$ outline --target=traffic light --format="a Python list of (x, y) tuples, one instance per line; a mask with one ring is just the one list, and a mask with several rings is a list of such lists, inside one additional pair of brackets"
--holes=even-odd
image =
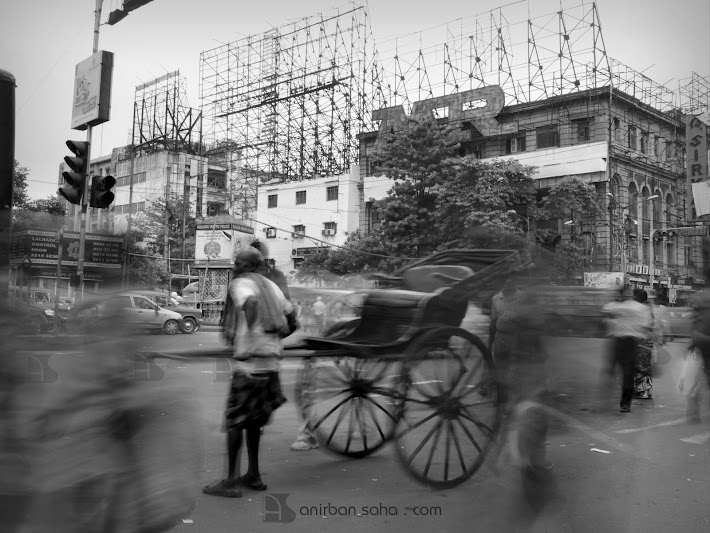
[(63, 161), (73, 170), (63, 172), (62, 175), (68, 186), (59, 188), (59, 194), (72, 204), (81, 205), (89, 163), (89, 143), (85, 141), (72, 141), (70, 140), (65, 142), (67, 146), (74, 154), (74, 156), (65, 156)]
[(93, 208), (108, 208), (114, 199), (114, 195), (111, 191), (116, 182), (115, 177), (108, 175), (106, 176), (92, 176), (90, 199), (90, 206)]

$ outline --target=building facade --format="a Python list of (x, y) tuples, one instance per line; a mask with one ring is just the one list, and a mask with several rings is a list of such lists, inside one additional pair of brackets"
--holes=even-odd
[[(663, 112), (624, 93), (605, 86), (534, 102), (508, 106), (496, 101), (499, 90), (492, 86), (484, 95), (487, 104), (478, 111), (461, 112), (462, 104), (481, 95), (461, 93), (437, 99), (436, 108), (448, 108), (448, 118), (439, 119), (441, 123), (462, 125), (455, 134), (460, 144), (460, 156), (469, 155), (482, 159), (512, 159), (538, 168), (533, 177), (541, 196), (563, 177), (577, 177), (594, 186), (601, 213), (580, 221), (586, 271), (626, 271), (630, 285), (658, 290), (660, 301), (667, 301), (670, 288), (688, 292), (704, 283), (702, 272), (702, 230), (664, 235), (658, 231), (686, 226), (686, 212), (693, 207), (686, 194), (685, 117), (677, 110)], [(378, 225), (377, 213), (372, 210), (373, 202), (385, 196), (392, 184), (386, 176), (376, 176), (380, 155), (379, 132), (387, 132), (405, 123), (402, 107), (379, 110), (380, 131), (360, 135), (360, 167), (362, 183), (360, 230), (369, 231)], [(558, 231), (564, 239), (568, 229), (558, 220)], [(421, 106), (427, 114), (432, 106)]]
[[(111, 175), (117, 180), (113, 190), (115, 198), (109, 209), (87, 208), (87, 231), (115, 234), (126, 233), (130, 202), (133, 215), (145, 212), (152, 203), (169, 198), (174, 199), (183, 197), (189, 199), (189, 215), (198, 218), (216, 215), (228, 211), (231, 198), (226, 170), (215, 164), (209, 164), (207, 158), (185, 151), (173, 151), (163, 150), (136, 154), (133, 163), (133, 194), (131, 199), (130, 191), (131, 171), (131, 146), (112, 149), (112, 154), (92, 159), (90, 166), (91, 175)], [(67, 229), (79, 230), (81, 206), (66, 202)], [(66, 168), (64, 162), (60, 166), (58, 182), (61, 187), (64, 182), (62, 173)]]
[(343, 245), (348, 233), (358, 231), (360, 216), (360, 190), (361, 182), (358, 165), (351, 165), (349, 174), (320, 177), (302, 181), (280, 182), (275, 180), (261, 185), (258, 190), (256, 215), (253, 223), (256, 238), (266, 243), (277, 267), (287, 273), (294, 271), (308, 255), (317, 252), (319, 248)]

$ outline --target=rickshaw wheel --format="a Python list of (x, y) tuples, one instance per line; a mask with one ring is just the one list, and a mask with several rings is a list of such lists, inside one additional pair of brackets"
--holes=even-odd
[(401, 420), (395, 436), (396, 451), (400, 461), (411, 475), (420, 482), (438, 489), (453, 487), (470, 478), (481, 466), (495, 439), (502, 420), (502, 396), (499, 388), (491, 355), (481, 340), (464, 329), (452, 327), (430, 329), (411, 344), (406, 353), (406, 360), (402, 373), (402, 380), (406, 388)]
[(321, 446), (337, 454), (353, 458), (362, 458), (376, 451), (392, 438), (400, 416), (403, 392), (401, 377), (402, 362), (398, 360), (358, 358), (349, 356), (336, 357), (310, 358), (304, 366), (299, 398), (303, 417), (307, 422), (309, 428), (316, 436)]

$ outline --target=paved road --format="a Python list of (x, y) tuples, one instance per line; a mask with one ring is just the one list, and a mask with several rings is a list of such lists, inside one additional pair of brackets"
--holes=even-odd
[[(316, 450), (302, 453), (288, 450), (300, 424), (293, 400), (299, 361), (284, 361), (281, 379), (290, 401), (278, 411), (271, 425), (266, 428), (262, 448), (262, 470), (269, 487), (268, 493), (247, 492), (237, 501), (201, 495), (190, 522), (178, 527), (178, 531), (216, 532), (289, 530), (293, 532), (346, 531), (476, 531), (625, 532), (710, 531), (710, 422), (705, 401), (702, 423), (690, 426), (684, 417), (685, 407), (676, 386), (684, 343), (671, 343), (666, 346), (673, 359), (654, 380), (654, 400), (635, 401), (630, 414), (618, 413), (618, 391), (601, 391), (598, 384), (607, 342), (597, 339), (549, 339), (550, 378), (555, 395), (555, 425), (549, 437), (549, 455), (554, 460), (558, 489), (556, 499), (537, 515), (521, 499), (518, 476), (506, 452), (495, 462), (491, 459), (467, 482), (451, 490), (433, 491), (414, 482), (398, 464), (391, 444), (366, 459), (351, 460)], [(224, 465), (224, 435), (219, 429), (228, 384), (225, 363), (196, 358), (189, 362), (160, 361), (166, 379), (187, 378), (193, 387), (194, 401), (199, 404), (205, 453), (199, 486), (222, 476)], [(216, 333), (198, 332), (190, 337), (146, 336), (144, 347), (168, 350), (193, 345), (197, 350), (220, 345)], [(292, 523), (265, 522), (264, 500), (275, 493), (294, 511)], [(276, 500), (270, 497), (266, 509)]]

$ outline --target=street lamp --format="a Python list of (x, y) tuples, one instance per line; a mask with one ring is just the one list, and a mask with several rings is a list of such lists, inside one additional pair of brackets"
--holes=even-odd
[[(626, 232), (623, 227), (623, 222), (622, 224), (622, 243), (620, 268), (623, 276), (625, 276), (626, 270)], [(626, 215), (624, 222), (631, 221), (634, 225), (638, 225), (638, 221), (634, 219), (629, 215)], [(654, 194), (645, 199), (647, 201), (652, 201), (658, 199), (660, 195)], [(623, 218), (623, 212), (635, 203), (630, 203), (624, 206), (620, 206)], [(616, 202), (614, 195), (610, 192), (606, 192), (611, 201)], [(611, 202), (609, 207), (610, 213), (610, 229), (611, 227), (611, 215), (612, 205)], [(651, 239), (651, 251), (653, 251), (653, 245)], [(653, 230), (651, 230), (651, 234), (653, 234)], [(653, 220), (653, 215), (650, 219)]]
[(531, 245), (530, 222), (530, 217), (525, 217), (521, 215), (514, 210), (511, 209), (506, 212), (507, 214), (516, 216), (520, 218), (526, 222), (527, 226), (527, 243), (528, 261), (532, 264), (531, 249)]

